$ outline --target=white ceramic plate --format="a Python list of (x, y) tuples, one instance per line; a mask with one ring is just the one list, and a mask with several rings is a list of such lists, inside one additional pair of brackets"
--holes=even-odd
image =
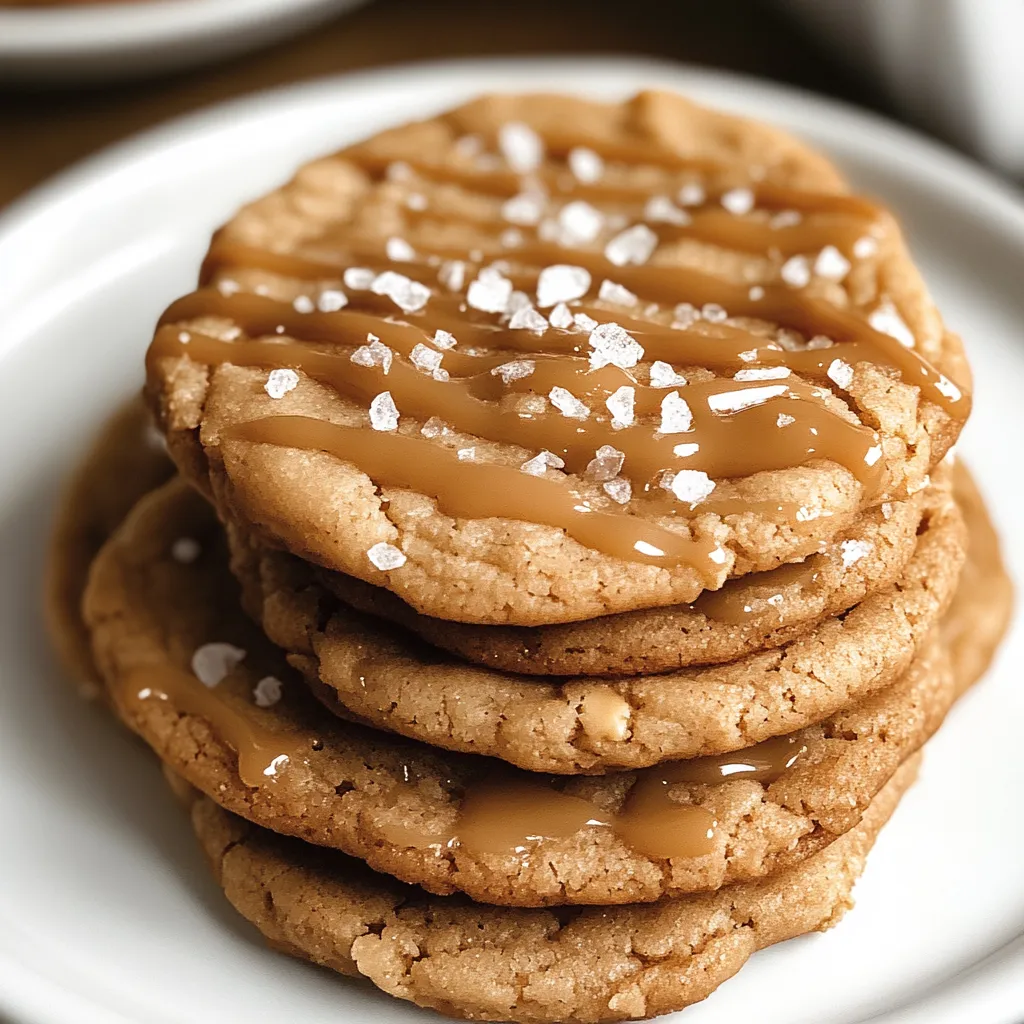
[[(322, 81), (233, 103), (156, 130), (83, 164), (24, 200), (0, 220), (0, 763), (0, 1012), (36, 1024), (329, 1021), (427, 1020), (421, 1011), (268, 951), (215, 890), (150, 755), (93, 707), (80, 705), (56, 670), (39, 622), (40, 570), (56, 488), (97, 424), (138, 382), (145, 342), (164, 303), (191, 286), (209, 231), (243, 202), (283, 180), (300, 161), (387, 125), (432, 112), (483, 89), (560, 89), (616, 98), (648, 84), (677, 88), (710, 103), (781, 123), (831, 151), (865, 190), (882, 196), (903, 215), (915, 250), (950, 323), (967, 337), (977, 374), (977, 407), (963, 446), (993, 504), (1017, 578), (1024, 576), (1024, 539), (1016, 528), (1024, 501), (1020, 470), (1024, 420), (1024, 287), (1024, 206), (1006, 189), (962, 159), (880, 120), (772, 85), (646, 62), (562, 59), (425, 66)], [(1020, 754), (1024, 699), (1017, 669), (1024, 655), (1024, 632), (1019, 621), (993, 673), (958, 708), (929, 751), (923, 776), (882, 835), (857, 892), (858, 908), (834, 930), (765, 951), (706, 1002), (686, 1012), (686, 1024), (729, 1024), (755, 1016), (759, 1024), (847, 1024), (869, 1020), (894, 1024), (1017, 1024), (1024, 1019), (1024, 845), (1024, 759)]]
[(96, 4), (8, 8), (0, 5), (0, 79), (75, 81), (156, 74), (225, 58), (287, 37), (366, 0), (135, 0), (108, 4), (98, 0)]

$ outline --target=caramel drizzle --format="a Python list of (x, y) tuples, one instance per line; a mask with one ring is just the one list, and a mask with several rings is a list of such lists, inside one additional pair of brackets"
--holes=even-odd
[(730, 625), (740, 625), (771, 618), (781, 621), (784, 617), (785, 592), (790, 589), (801, 591), (811, 588), (818, 579), (826, 557), (817, 553), (800, 562), (785, 564), (774, 569), (745, 576), (729, 581), (720, 590), (703, 592), (693, 606), (695, 610), (718, 622)]

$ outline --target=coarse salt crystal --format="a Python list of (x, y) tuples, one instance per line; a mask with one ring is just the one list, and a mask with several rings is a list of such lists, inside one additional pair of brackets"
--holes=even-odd
[(375, 294), (388, 297), (405, 312), (416, 312), (425, 306), (430, 297), (430, 288), (395, 271), (385, 271), (374, 279), (370, 290)]
[(719, 393), (708, 397), (708, 405), (715, 412), (721, 414), (734, 413), (763, 403), (773, 398), (783, 396), (788, 390), (788, 385), (773, 385)]
[(501, 232), (499, 236), (499, 242), (502, 247), (508, 249), (517, 248), (523, 244), (524, 240), (523, 232), (516, 228), (511, 227)]
[(776, 422), (777, 427), (781, 428), (792, 424), (796, 422), (795, 417), (785, 413), (779, 413)]
[(537, 305), (542, 309), (560, 302), (567, 302), (583, 297), (588, 291), (591, 284), (591, 275), (585, 268), (571, 265), (557, 264), (544, 268), (540, 273), (537, 286)]
[(607, 444), (597, 449), (594, 459), (590, 460), (585, 471), (585, 476), (589, 479), (599, 482), (609, 481), (619, 475), (624, 462), (624, 453)]
[(490, 371), (492, 375), (499, 376), (505, 384), (528, 377), (534, 373), (536, 364), (534, 360), (515, 360), (493, 367)]
[(814, 272), (819, 277), (836, 282), (841, 282), (847, 275), (852, 267), (848, 259), (833, 245), (826, 245), (819, 253), (815, 261)]
[(182, 564), (192, 564), (199, 556), (201, 552), (201, 546), (194, 538), (188, 537), (181, 537), (174, 541), (171, 547), (171, 554), (174, 560)]
[(433, 438), (445, 435), (449, 432), (449, 429), (442, 419), (436, 416), (431, 416), (423, 425), (420, 431), (422, 435), (428, 438)]
[(835, 344), (832, 339), (822, 335), (814, 335), (806, 344), (807, 350), (818, 350), (831, 347)]
[(466, 264), (460, 260), (444, 261), (438, 271), (438, 281), (451, 292), (461, 291), (465, 284)]
[(635, 388), (627, 385), (621, 386), (607, 398), (605, 404), (612, 416), (612, 427), (617, 430), (631, 426), (634, 421)]
[(671, 491), (679, 500), (694, 506), (705, 500), (715, 489), (716, 485), (705, 472), (697, 470), (688, 470), (684, 469), (667, 476), (661, 484)]
[(615, 282), (605, 279), (600, 286), (598, 296), (600, 300), (624, 306), (635, 306), (638, 300), (637, 296), (625, 287)]
[(410, 360), (416, 368), (431, 375), (440, 367), (443, 357), (442, 353), (418, 342), (410, 352)]
[(627, 479), (621, 478), (617, 478), (603, 483), (602, 488), (607, 495), (614, 501), (619, 504), (624, 504), (628, 503), (631, 497), (631, 482)]
[(769, 221), (770, 227), (777, 230), (796, 226), (800, 224), (802, 220), (802, 216), (799, 211), (791, 210), (784, 210), (774, 215)]
[(677, 201), (684, 206), (699, 206), (705, 203), (706, 199), (706, 193), (704, 187), (698, 183), (692, 182), (683, 185), (679, 190), (677, 194)]
[(407, 557), (398, 547), (386, 542), (378, 542), (367, 550), (367, 555), (372, 564), (379, 570), (384, 571), (392, 570), (400, 567), (406, 563)]
[(701, 313), (693, 304), (686, 302), (675, 305), (673, 313), (674, 318), (672, 326), (679, 328), (687, 328), (700, 319)]
[(878, 445), (874, 445), (867, 450), (864, 457), (865, 465), (872, 466), (882, 457), (882, 448)]
[(376, 277), (375, 273), (371, 268), (357, 267), (346, 268), (343, 274), (343, 279), (345, 286), (353, 290), (369, 290), (372, 286)]
[(514, 330), (523, 329), (542, 335), (549, 327), (548, 320), (531, 305), (528, 304), (515, 311), (509, 322), (509, 328)]
[(271, 707), (277, 704), (282, 698), (283, 688), (281, 681), (273, 676), (266, 676), (259, 680), (253, 690), (253, 695), (256, 705), (263, 708)]
[(616, 266), (641, 265), (647, 262), (657, 246), (659, 237), (645, 224), (636, 224), (619, 233), (608, 242), (604, 251), (605, 257)]
[(935, 385), (937, 391), (942, 395), (952, 401), (958, 401), (962, 396), (961, 391), (950, 379), (945, 376), (940, 374)]
[(637, 365), (644, 353), (644, 349), (626, 330), (616, 323), (600, 324), (590, 335), (589, 342), (591, 347), (590, 364), (592, 369), (597, 369), (610, 364), (626, 370)]
[(505, 201), (502, 206), (501, 211), (503, 218), (511, 223), (523, 226), (534, 226), (539, 222), (543, 214), (547, 196), (537, 191), (525, 191)]
[(409, 243), (400, 237), (391, 237), (387, 240), (385, 249), (388, 259), (399, 262), (407, 262), (412, 261), (415, 257), (415, 251)]
[(842, 559), (844, 568), (849, 568), (856, 563), (868, 555), (872, 549), (871, 543), (857, 539), (847, 539), (842, 542), (840, 546)]
[(369, 343), (355, 349), (350, 357), (350, 361), (357, 365), (368, 367), (381, 366), (386, 376), (391, 368), (393, 357), (393, 352), (388, 346), (384, 344), (374, 335), (368, 335)]
[(437, 348), (449, 350), (455, 347), (457, 343), (456, 338), (450, 333), (441, 329), (437, 329), (433, 337), (432, 342)]
[(212, 688), (220, 684), (246, 656), (246, 651), (231, 644), (220, 642), (211, 642), (203, 645), (196, 649), (191, 660), (192, 673), (206, 686)]
[(587, 244), (597, 238), (603, 226), (604, 218), (600, 211), (582, 199), (568, 203), (562, 208), (558, 215), (558, 239), (562, 245), (569, 246)]
[(516, 173), (523, 174), (536, 170), (543, 160), (544, 146), (542, 139), (531, 127), (521, 122), (509, 122), (502, 125), (498, 133), (498, 146), (507, 163)]
[(405, 197), (405, 204), (410, 209), (419, 212), (426, 210), (428, 203), (426, 196), (421, 193), (411, 193)]
[(692, 427), (693, 419), (692, 412), (686, 400), (682, 398), (678, 391), (674, 391), (664, 397), (661, 403), (661, 421), (657, 432), (663, 434), (673, 434), (687, 431)]
[(566, 417), (574, 419), (584, 420), (589, 417), (590, 411), (588, 407), (565, 388), (556, 386), (551, 389), (548, 396), (552, 405)]
[(676, 444), (673, 448), (673, 454), (681, 458), (689, 457), (697, 453), (700, 449), (699, 444), (694, 442)]
[(413, 169), (406, 161), (396, 160), (388, 164), (385, 170), (385, 174), (387, 179), (392, 182), (402, 182), (410, 180), (413, 175)]
[(298, 385), (299, 377), (294, 370), (287, 368), (277, 368), (270, 372), (264, 386), (265, 392), (273, 399), (279, 399), (292, 390)]
[(878, 243), (876, 239), (870, 236), (863, 236), (854, 243), (853, 250), (853, 255), (859, 259), (867, 259), (877, 254), (878, 250)]
[(310, 297), (306, 295), (299, 295), (293, 300), (292, 305), (297, 312), (301, 314), (308, 314), (315, 311), (316, 305)]
[(550, 451), (542, 450), (539, 454), (523, 463), (520, 467), (522, 471), (535, 476), (544, 476), (547, 469), (563, 469), (565, 464), (562, 459)]
[(795, 289), (804, 287), (811, 281), (811, 269), (807, 257), (800, 255), (790, 257), (782, 266), (780, 274), (784, 282)]
[(338, 289), (326, 289), (318, 296), (317, 305), (321, 312), (335, 312), (343, 308), (348, 305), (348, 298), (345, 293)]
[(392, 431), (397, 429), (399, 418), (399, 413), (390, 392), (386, 391), (374, 397), (370, 404), (369, 415), (371, 425), (374, 430), (383, 431)]
[(916, 343), (916, 339), (903, 319), (894, 304), (888, 299), (884, 299), (869, 316), (868, 320), (871, 327), (894, 338), (906, 347), (913, 348)]
[(666, 223), (680, 226), (692, 223), (692, 218), (689, 213), (675, 204), (668, 196), (657, 195), (649, 198), (644, 207), (644, 219), (652, 223)]
[(484, 140), (480, 135), (474, 134), (468, 134), (459, 137), (454, 143), (453, 148), (457, 155), (466, 159), (471, 159), (479, 155), (484, 150)]
[(658, 360), (651, 364), (649, 386), (656, 388), (663, 388), (683, 386), (687, 383), (686, 378), (676, 372), (674, 368), (667, 362)]
[(845, 390), (849, 389), (854, 379), (854, 371), (852, 366), (844, 361), (837, 358), (832, 361), (826, 371), (828, 377), (839, 387)]
[(742, 369), (736, 372), (733, 379), (740, 382), (745, 381), (783, 379), (789, 376), (790, 372), (789, 368), (782, 366), (777, 367), (770, 367)]
[(749, 213), (754, 206), (755, 198), (753, 191), (748, 188), (734, 188), (721, 195), (720, 200), (722, 206), (731, 213), (735, 215), (743, 215)]
[(225, 279), (218, 282), (217, 289), (222, 295), (229, 296), (236, 294), (241, 291), (241, 285), (236, 281), (229, 279)]
[(584, 313), (576, 313), (573, 318), (573, 322), (578, 329), (589, 333), (598, 326), (598, 322)]
[(574, 326), (574, 320), (572, 312), (564, 302), (560, 302), (554, 307), (549, 316), (549, 321), (551, 326), (559, 329), (568, 330)]
[(475, 447), (469, 447), (465, 448), (457, 449), (457, 457), (459, 461), (474, 461), (476, 456), (476, 451)]
[(706, 303), (701, 308), (701, 317), (705, 320), (712, 323), (717, 323), (725, 321), (728, 317), (728, 313), (721, 305), (714, 303)]
[(568, 164), (571, 172), (576, 179), (583, 183), (593, 183), (600, 179), (604, 172), (604, 162), (600, 155), (591, 149), (584, 147), (575, 147), (568, 153)]
[(765, 294), (765, 290), (762, 286), (756, 285), (750, 288), (748, 292), (748, 298), (752, 301), (758, 301), (764, 298)]
[(503, 276), (499, 270), (493, 267), (482, 268), (476, 279), (470, 284), (467, 294), (467, 302), (470, 307), (484, 312), (497, 313), (505, 313), (513, 292), (513, 283)]

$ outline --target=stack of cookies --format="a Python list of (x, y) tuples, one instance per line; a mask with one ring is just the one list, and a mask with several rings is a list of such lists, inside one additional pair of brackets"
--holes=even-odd
[[(606, 1021), (653, 1016), (704, 998), (759, 948), (838, 921), (872, 842), (916, 772), (918, 751), (987, 662), (1004, 628), (1010, 595), (983, 504), (951, 452), (971, 405), (962, 342), (942, 326), (890, 214), (849, 189), (829, 162), (776, 129), (701, 109), (675, 95), (648, 92), (616, 105), (553, 96), (491, 97), (386, 133), (307, 166), (286, 186), (245, 208), (214, 237), (196, 290), (165, 312), (148, 353), (146, 395), (179, 475), (142, 497), (118, 529), (111, 522), (167, 471), (131, 414), (98, 446), (81, 474), (58, 535), (51, 595), (68, 650), (82, 652), (86, 638), (110, 706), (162, 759), (228, 898), (276, 946), (455, 1017), (535, 1022)], [(91, 565), (82, 622), (75, 621), (85, 565), (107, 530), (115, 530)]]

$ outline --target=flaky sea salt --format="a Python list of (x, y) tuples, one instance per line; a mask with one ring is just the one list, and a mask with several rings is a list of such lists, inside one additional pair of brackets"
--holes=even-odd
[(716, 303), (706, 303), (700, 309), (701, 318), (711, 323), (718, 323), (723, 322), (728, 318), (728, 314), (724, 307)]
[(641, 265), (648, 261), (658, 244), (658, 236), (645, 224), (636, 224), (619, 233), (608, 242), (604, 251), (605, 257), (616, 266)]
[(573, 317), (573, 321), (576, 328), (582, 331), (591, 332), (598, 326), (598, 322), (584, 313), (576, 313)]
[(194, 538), (188, 537), (181, 537), (174, 541), (171, 547), (171, 554), (173, 559), (182, 564), (192, 564), (199, 556), (201, 552), (201, 546)]
[(612, 427), (617, 430), (631, 426), (634, 422), (635, 388), (627, 385), (621, 386), (607, 398), (605, 404), (612, 417)]
[(295, 370), (287, 368), (276, 368), (270, 372), (264, 386), (265, 392), (273, 399), (279, 399), (296, 387), (299, 382), (299, 377)]
[(608, 365), (614, 365), (624, 370), (636, 366), (644, 354), (644, 349), (626, 330), (616, 323), (605, 323), (598, 326), (589, 336), (591, 369), (596, 369)]
[(466, 265), (463, 261), (451, 260), (442, 263), (438, 271), (438, 279), (441, 284), (450, 291), (456, 292), (461, 291), (465, 284)]
[(665, 478), (664, 484), (679, 500), (694, 506), (706, 500), (715, 489), (716, 485), (705, 472), (697, 470), (680, 470)]
[(600, 482), (606, 482), (618, 476), (624, 463), (624, 453), (607, 444), (598, 448), (593, 459), (588, 464), (585, 471), (585, 475), (588, 479)]
[(552, 405), (566, 417), (574, 419), (584, 420), (589, 417), (590, 411), (588, 407), (568, 390), (560, 386), (556, 386), (551, 389), (548, 396)]
[(374, 336), (370, 335), (369, 343), (355, 349), (350, 357), (351, 362), (357, 365), (368, 367), (381, 366), (383, 371), (386, 376), (391, 368), (393, 358), (393, 351)]
[(565, 246), (583, 245), (594, 241), (602, 229), (604, 218), (600, 211), (584, 200), (576, 200), (565, 205), (558, 214), (558, 241)]
[(427, 209), (428, 203), (426, 196), (421, 193), (411, 193), (406, 196), (405, 201), (406, 207), (419, 213)]
[(476, 455), (476, 447), (468, 447), (466, 448), (461, 448), (457, 450), (457, 459), (460, 461), (475, 461)]
[(343, 274), (343, 279), (345, 286), (353, 290), (370, 290), (376, 277), (375, 273), (371, 268), (357, 267), (346, 268)]
[(521, 329), (530, 331), (542, 335), (549, 327), (548, 320), (531, 305), (527, 304), (515, 311), (509, 322), (509, 328), (514, 330)]
[(565, 330), (571, 329), (574, 325), (574, 320), (572, 312), (564, 302), (559, 302), (552, 310), (549, 316), (549, 321), (552, 327)]
[(667, 195), (657, 195), (649, 198), (645, 204), (643, 215), (645, 220), (651, 223), (666, 223), (680, 226), (690, 224), (693, 219), (689, 213), (675, 204)]
[(831, 362), (826, 371), (828, 377), (839, 387), (847, 391), (854, 381), (854, 371), (852, 366), (844, 361), (837, 358)]
[(506, 312), (513, 290), (513, 284), (494, 266), (481, 269), (476, 279), (470, 284), (467, 294), (467, 302), (469, 306), (480, 311), (494, 313), (502, 313)]
[(318, 309), (322, 312), (335, 312), (343, 308), (348, 305), (348, 298), (345, 293), (338, 289), (326, 289), (318, 296), (317, 303)]
[(628, 503), (631, 497), (631, 484), (628, 479), (620, 478), (607, 481), (602, 484), (602, 488), (607, 495), (614, 501), (619, 504), (624, 504)]
[(700, 449), (700, 445), (695, 442), (676, 444), (673, 448), (673, 454), (681, 458), (687, 458), (697, 453)]
[(317, 307), (311, 297), (307, 295), (299, 295), (293, 299), (292, 306), (299, 314), (308, 314), (314, 312)]
[(729, 190), (721, 195), (720, 200), (722, 206), (731, 213), (735, 215), (743, 215), (748, 213), (754, 208), (755, 198), (753, 191), (743, 187)]
[(214, 642), (203, 645), (196, 649), (191, 660), (192, 672), (204, 685), (211, 688), (220, 684), (246, 656), (246, 651), (229, 643)]
[(367, 556), (372, 564), (379, 570), (387, 571), (399, 568), (406, 563), (407, 557), (398, 547), (386, 542), (378, 542), (367, 550)]
[(785, 413), (779, 413), (776, 422), (777, 427), (782, 428), (786, 426), (791, 425), (796, 422), (795, 417)]
[(635, 306), (638, 301), (637, 296), (628, 289), (617, 283), (606, 279), (601, 282), (598, 294), (600, 300), (619, 305), (628, 306)]
[(851, 268), (849, 260), (833, 245), (826, 245), (819, 253), (814, 264), (814, 274), (829, 281), (840, 282), (845, 279)]
[(802, 216), (800, 212), (795, 210), (783, 210), (771, 217), (769, 224), (772, 229), (778, 230), (796, 226), (800, 224), (802, 220)]
[(892, 301), (886, 298), (870, 314), (868, 320), (871, 327), (894, 338), (906, 347), (913, 348), (916, 343), (916, 339), (903, 319)]
[(864, 540), (854, 539), (843, 540), (840, 546), (843, 565), (844, 568), (849, 568), (868, 555), (872, 549), (872, 544)]
[(544, 144), (539, 135), (529, 126), (521, 122), (507, 122), (501, 126), (498, 132), (498, 146), (508, 165), (518, 174), (525, 174), (537, 169), (544, 158)]
[(693, 421), (692, 412), (686, 400), (682, 398), (678, 391), (673, 391), (664, 397), (661, 403), (661, 419), (658, 432), (662, 434), (673, 434), (687, 431), (691, 428)]
[(600, 179), (604, 172), (604, 162), (600, 155), (591, 149), (584, 147), (575, 147), (568, 153), (568, 164), (571, 172), (576, 179), (582, 183), (593, 183)]
[(537, 288), (537, 305), (541, 308), (546, 308), (561, 302), (568, 302), (583, 297), (588, 291), (591, 284), (591, 275), (585, 268), (571, 265), (557, 264), (544, 268), (539, 274)]
[(427, 438), (434, 438), (442, 436), (449, 433), (449, 429), (443, 420), (436, 416), (431, 416), (421, 427), (420, 433)]
[(281, 681), (273, 676), (266, 676), (259, 680), (253, 690), (253, 695), (256, 705), (263, 708), (271, 707), (277, 704), (282, 698), (283, 688)]
[(765, 291), (763, 287), (759, 285), (755, 285), (750, 288), (748, 292), (748, 298), (752, 301), (759, 301), (765, 297)]
[(449, 350), (455, 347), (457, 343), (456, 338), (450, 333), (441, 329), (437, 329), (433, 337), (432, 342), (436, 348), (445, 350)]
[(542, 450), (539, 454), (523, 463), (520, 467), (522, 471), (535, 476), (544, 476), (547, 469), (563, 469), (565, 464), (561, 458), (550, 451)]
[(670, 364), (664, 361), (658, 360), (651, 363), (649, 385), (654, 388), (666, 388), (686, 385), (686, 378), (676, 372)]
[(854, 243), (853, 250), (853, 255), (858, 259), (868, 259), (877, 254), (878, 250), (878, 243), (876, 239), (870, 236), (863, 236)]
[(780, 366), (776, 367), (770, 367), (742, 369), (736, 372), (733, 379), (739, 382), (782, 379), (787, 378), (791, 372), (788, 367)]
[(416, 312), (425, 306), (430, 297), (430, 289), (419, 282), (393, 271), (385, 271), (374, 279), (370, 289), (375, 294), (388, 297), (405, 312)]
[(706, 193), (704, 188), (701, 184), (694, 182), (683, 184), (677, 194), (677, 201), (683, 206), (700, 206), (706, 202)]
[(673, 327), (684, 329), (691, 326), (699, 320), (701, 316), (700, 311), (692, 304), (688, 302), (684, 302), (676, 305), (673, 311)]
[(528, 377), (534, 373), (536, 365), (534, 360), (515, 360), (493, 367), (490, 371), (492, 375), (499, 376), (505, 384)]
[(729, 391), (709, 396), (707, 400), (710, 408), (716, 413), (723, 414), (735, 413), (751, 407), (759, 405), (773, 398), (783, 396), (788, 390), (788, 385), (783, 384), (751, 388), (741, 390)]
[(789, 258), (781, 267), (780, 275), (785, 283), (794, 288), (803, 288), (810, 282), (811, 276), (810, 264), (806, 256), (796, 255)]
[(443, 357), (442, 353), (422, 343), (417, 343), (410, 352), (410, 360), (414, 366), (422, 372), (432, 374), (440, 368)]
[(546, 195), (538, 191), (525, 191), (512, 197), (504, 202), (501, 209), (502, 217), (511, 223), (523, 226), (534, 226), (539, 222), (543, 214), (547, 199)]
[(397, 262), (407, 262), (412, 261), (415, 257), (415, 251), (411, 245), (402, 238), (393, 236), (387, 239), (385, 250), (388, 259)]
[(392, 431), (397, 429), (399, 418), (399, 413), (390, 392), (386, 391), (374, 397), (369, 406), (369, 415), (371, 426), (374, 430), (383, 431)]

